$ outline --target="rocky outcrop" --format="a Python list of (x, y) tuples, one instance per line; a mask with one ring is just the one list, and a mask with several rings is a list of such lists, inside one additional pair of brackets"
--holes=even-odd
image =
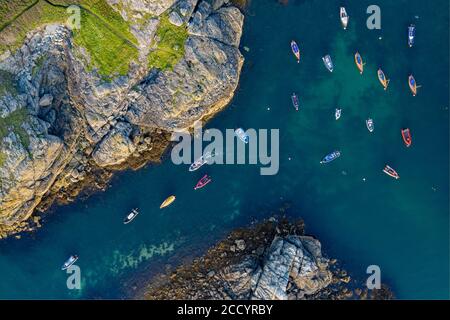
[[(226, 1), (222, 2), (203, 0), (107, 0), (129, 23), (138, 43), (139, 58), (131, 63), (127, 74), (106, 79), (88, 65), (90, 59), (88, 51), (74, 44), (71, 31), (65, 25), (55, 24), (40, 27), (29, 34), (19, 50), (2, 54), (0, 58), (0, 166), (0, 238), (11, 232), (29, 228), (25, 222), (37, 208), (44, 211), (50, 203), (49, 199), (59, 198), (72, 199), (85, 182), (91, 186), (102, 182), (91, 183), (97, 175), (103, 179), (113, 170), (129, 167), (137, 168), (147, 161), (158, 159), (168, 144), (171, 130), (190, 128), (195, 121), (209, 118), (224, 107), (230, 100), (238, 84), (243, 58), (238, 48), (242, 30), (243, 14)], [(188, 37), (184, 44), (184, 55), (172, 68), (161, 70), (148, 68), (147, 56), (158, 39), (156, 33), (162, 14), (168, 14), (173, 24), (186, 26)]]
[(228, 237), (209, 249), (207, 253), (189, 263), (180, 266), (172, 272), (162, 274), (152, 277), (149, 284), (137, 294), (137, 298), (152, 299), (200, 299), (267, 300), (341, 299), (358, 298), (388, 299), (393, 298), (392, 294), (387, 287), (370, 292), (366, 289), (359, 288), (356, 282), (352, 282), (346, 271), (341, 269), (335, 259), (329, 259), (323, 256), (320, 242), (313, 237), (304, 235), (304, 226), (302, 221), (290, 222), (285, 219), (272, 218), (267, 221), (254, 225), (249, 228), (234, 230)]

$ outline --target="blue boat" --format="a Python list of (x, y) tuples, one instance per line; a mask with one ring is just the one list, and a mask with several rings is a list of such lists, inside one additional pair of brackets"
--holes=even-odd
[(408, 43), (409, 47), (412, 47), (414, 45), (415, 37), (415, 25), (411, 24), (408, 28)]
[(340, 151), (335, 151), (325, 156), (320, 163), (323, 164), (328, 163), (340, 157)]
[(297, 44), (293, 39), (291, 42), (291, 48), (293, 53), (297, 59), (298, 64), (300, 61), (300, 52), (299, 48)]

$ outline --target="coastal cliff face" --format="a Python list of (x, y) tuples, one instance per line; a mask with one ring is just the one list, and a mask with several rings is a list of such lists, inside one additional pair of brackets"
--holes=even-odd
[[(0, 6), (0, 16), (6, 23), (0, 27), (0, 239), (11, 233), (31, 228), (29, 221), (36, 209), (45, 210), (55, 199), (70, 200), (87, 185), (101, 188), (113, 171), (129, 167), (137, 168), (149, 161), (157, 161), (166, 147), (172, 130), (190, 128), (195, 121), (209, 118), (223, 108), (230, 101), (238, 84), (243, 58), (238, 48), (242, 32), (243, 14), (227, 0), (104, 0), (92, 2), (81, 0), (56, 0), (52, 1), (34, 1), (24, 9), (13, 3), (6, 9)], [(67, 12), (70, 4), (76, 4), (81, 15), (80, 28), (71, 29), (68, 24)]]
[(337, 261), (323, 256), (320, 242), (313, 237), (305, 235), (303, 221), (291, 222), (285, 219), (279, 220), (273, 218), (249, 228), (236, 230), (210, 249), (205, 255), (177, 268), (173, 272), (153, 277), (148, 285), (137, 297), (147, 299), (193, 299), (274, 300), (337, 299), (393, 299), (391, 291), (383, 285), (381, 289), (369, 291), (358, 287), (357, 283), (351, 279), (347, 272), (339, 267)]

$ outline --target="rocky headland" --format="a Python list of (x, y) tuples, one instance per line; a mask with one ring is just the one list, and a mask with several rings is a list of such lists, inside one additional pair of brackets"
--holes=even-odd
[(328, 259), (322, 252), (321, 243), (312, 236), (305, 235), (303, 221), (291, 222), (283, 218), (279, 219), (272, 218), (264, 222), (234, 231), (226, 238), (208, 250), (204, 255), (178, 267), (174, 271), (155, 276), (137, 298), (150, 299), (202, 299), (265, 300), (338, 299), (393, 299), (393, 294), (384, 284), (381, 289), (370, 291), (343, 270), (336, 259)]
[(73, 200), (82, 190), (104, 188), (113, 171), (128, 168), (137, 169), (150, 161), (157, 162), (170, 143), (170, 134), (175, 129), (190, 129), (196, 121), (210, 118), (228, 104), (237, 88), (243, 57), (238, 48), (240, 41), (244, 16), (229, 0), (37, 0), (26, 0), (22, 2), (2, 2), (0, 8), (0, 239), (18, 231), (29, 230), (39, 223), (38, 212), (45, 211), (56, 199), (64, 202)]

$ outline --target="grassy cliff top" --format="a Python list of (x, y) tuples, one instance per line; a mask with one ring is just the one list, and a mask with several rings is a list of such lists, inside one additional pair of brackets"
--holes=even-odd
[(8, 50), (15, 51), (21, 46), (29, 32), (43, 25), (55, 23), (67, 24), (72, 13), (67, 11), (67, 7), (74, 4), (79, 6), (81, 16), (80, 29), (75, 29), (73, 35), (75, 44), (85, 48), (90, 55), (90, 62), (88, 68), (97, 69), (100, 75), (107, 77), (117, 74), (122, 75), (127, 73), (130, 62), (138, 57), (137, 41), (130, 31), (128, 23), (124, 20), (120, 14), (107, 4), (106, 0), (54, 0), (50, 1), (42, 0), (35, 1), (25, 1), (21, 4), (11, 3), (1, 3), (0, 8), (0, 15), (2, 23), (0, 30), (0, 54)]

